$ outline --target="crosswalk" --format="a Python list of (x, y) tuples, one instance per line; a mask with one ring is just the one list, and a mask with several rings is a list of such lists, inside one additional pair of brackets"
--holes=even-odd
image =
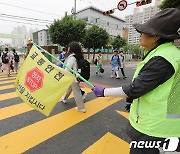
[[(102, 117), (100, 115), (105, 113), (105, 111), (113, 105), (115, 105), (122, 99), (118, 98), (113, 98), (109, 97), (105, 98), (96, 98), (90, 89), (85, 87), (82, 89), (87, 92), (88, 96), (85, 105), (87, 112), (85, 113), (78, 112), (75, 108), (75, 104), (73, 99), (73, 95), (70, 96), (67, 104), (63, 104), (60, 100), (57, 104), (52, 113), (49, 117), (46, 117), (35, 110), (22, 101), (20, 103), (14, 87), (15, 75), (14, 73), (11, 77), (7, 77), (3, 74), (0, 74), (0, 124), (1, 128), (0, 133), (0, 153), (4, 154), (37, 153), (58, 153), (62, 154), (67, 153), (72, 153), (95, 154), (93, 153), (102, 154), (109, 154), (110, 151), (113, 154), (129, 154), (129, 145), (127, 142), (111, 132), (111, 129), (108, 130), (108, 127), (103, 125), (104, 122), (97, 122), (97, 120)], [(127, 113), (119, 111), (110, 111), (118, 118), (123, 116), (126, 118), (128, 117)], [(3, 104), (7, 103), (10, 102), (10, 105), (3, 107)], [(87, 129), (87, 132), (81, 129)], [(62, 139), (58, 141), (57, 137)], [(100, 127), (104, 128), (100, 131)], [(111, 123), (107, 124), (111, 126)], [(68, 141), (68, 144), (64, 144)], [(77, 145), (77, 142), (81, 142)], [(90, 125), (95, 123), (95, 125)], [(61, 136), (66, 136), (64, 138)], [(2, 92), (6, 91), (6, 93)], [(95, 131), (95, 129), (99, 131)], [(89, 137), (88, 139), (87, 134)]]

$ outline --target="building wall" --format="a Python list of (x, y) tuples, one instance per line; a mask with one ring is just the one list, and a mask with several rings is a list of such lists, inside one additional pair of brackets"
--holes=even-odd
[(123, 30), (124, 24), (123, 20), (115, 18), (111, 16), (104, 16), (101, 11), (97, 11), (93, 9), (89, 9), (91, 8), (87, 9), (83, 11), (77, 13), (77, 17), (78, 19), (82, 19), (86, 21), (88, 24), (90, 26), (94, 24), (96, 24), (103, 28), (107, 29), (106, 30), (110, 35), (110, 36), (114, 37), (118, 35), (123, 36)]
[(127, 28), (124, 28), (123, 31), (123, 37), (127, 42), (128, 40), (128, 32), (129, 32)]
[[(27, 31), (25, 26), (20, 26), (22, 27), (19, 26), (15, 28), (14, 28), (12, 32), (11, 33), (11, 34), (20, 35), (26, 36), (27, 35)], [(26, 39), (12, 39), (12, 45), (17, 48), (20, 48), (26, 46)]]
[(33, 42), (37, 44), (39, 44), (38, 39), (38, 32), (34, 32), (33, 35), (32, 39), (33, 37)]
[(43, 31), (39, 31), (38, 34), (38, 42), (40, 46), (44, 46), (47, 45), (47, 31), (45, 30), (41, 30)]
[(17, 48), (21, 48), (26, 46), (27, 42), (27, 41), (30, 37), (32, 40), (33, 36), (32, 36), (34, 31), (37, 31), (37, 29), (33, 29), (31, 28), (28, 32), (25, 26), (19, 26), (15, 28), (14, 28), (12, 32), (10, 33), (16, 35), (20, 35), (24, 36), (24, 39), (12, 39), (12, 45)]
[(37, 44), (41, 46), (52, 45), (51, 38), (50, 39), (50, 34), (49, 34), (47, 29), (42, 29), (42, 30), (34, 32), (33, 35), (33, 41)]
[(125, 28), (129, 29), (128, 39), (128, 43), (131, 44), (135, 44), (133, 45), (139, 44), (140, 38), (140, 34), (134, 29), (132, 25), (135, 23), (137, 23), (141, 24), (146, 22), (158, 12), (161, 10), (158, 7), (159, 3), (160, 5), (161, 0), (156, 0), (155, 3), (157, 5), (153, 6), (147, 7), (143, 9), (143, 12), (139, 12), (139, 8), (135, 8), (134, 13), (133, 15), (129, 15), (125, 17)]

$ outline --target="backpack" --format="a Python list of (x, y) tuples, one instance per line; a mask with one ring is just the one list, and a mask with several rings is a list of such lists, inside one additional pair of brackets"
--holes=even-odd
[(19, 56), (16, 52), (14, 55), (14, 60), (15, 62), (19, 62)]
[[(89, 80), (90, 76), (90, 63), (85, 59), (81, 59), (77, 61), (78, 68), (78, 72), (84, 79)], [(80, 80), (82, 81), (81, 78)]]
[(5, 53), (5, 51), (2, 56), (2, 63), (7, 64), (9, 61), (9, 59), (7, 55), (8, 52)]
[[(117, 61), (120, 62), (120, 59), (118, 55), (117, 54), (118, 58)], [(111, 59), (111, 62), (113, 60), (114, 56), (114, 54)]]

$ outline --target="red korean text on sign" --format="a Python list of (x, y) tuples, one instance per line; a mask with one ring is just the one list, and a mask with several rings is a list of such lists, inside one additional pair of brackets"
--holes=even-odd
[(27, 72), (26, 75), (25, 84), (28, 89), (32, 92), (33, 92), (43, 87), (43, 83), (44, 75), (38, 68), (33, 68), (33, 69)]

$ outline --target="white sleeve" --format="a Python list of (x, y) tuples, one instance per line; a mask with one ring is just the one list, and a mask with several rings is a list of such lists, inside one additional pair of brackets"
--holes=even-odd
[(124, 99), (128, 97), (124, 92), (122, 88), (123, 87), (119, 87), (115, 88), (105, 88), (104, 92), (104, 96), (107, 97), (119, 97), (124, 98)]
[[(75, 64), (76, 64), (76, 60), (75, 57), (71, 56), (70, 58), (69, 56), (66, 62), (66, 65), (75, 70), (75, 72), (77, 68)], [(70, 70), (66, 67), (65, 70), (68, 71)]]

